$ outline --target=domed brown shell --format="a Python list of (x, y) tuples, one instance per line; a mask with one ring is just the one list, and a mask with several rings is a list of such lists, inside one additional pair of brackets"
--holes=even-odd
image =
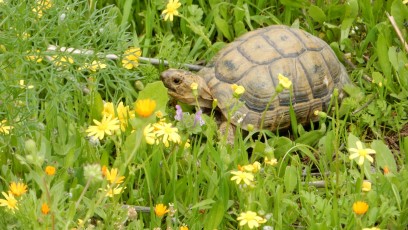
[[(339, 61), (329, 45), (322, 40), (302, 30), (283, 26), (268, 26), (245, 34), (223, 48), (215, 58), (210, 66), (211, 74), (208, 73), (209, 68), (203, 69), (201, 74), (204, 78), (225, 117), (227, 117), (233, 106), (239, 107), (231, 116), (231, 122), (236, 125), (240, 123), (245, 130), (247, 124), (252, 124), (255, 128), (259, 128), (263, 113), (276, 88), (279, 84), (278, 75), (282, 74), (291, 80), (293, 85), (293, 94), (290, 100), (290, 90), (285, 90), (276, 96), (266, 112), (263, 128), (274, 130), (290, 126), (289, 105), (291, 100), (299, 123), (305, 124), (319, 119), (313, 114), (315, 110), (325, 111), (330, 103), (332, 93), (335, 88), (341, 88), (350, 81), (345, 68)], [(231, 86), (233, 84), (242, 85), (246, 90), (240, 100), (245, 103), (241, 106), (237, 106), (234, 102)]]

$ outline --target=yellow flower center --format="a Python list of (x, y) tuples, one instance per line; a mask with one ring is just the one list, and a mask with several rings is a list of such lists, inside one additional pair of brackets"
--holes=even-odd
[(364, 157), (368, 154), (366, 150), (364, 149), (359, 149), (358, 152), (359, 155), (363, 157)]
[(177, 4), (173, 3), (169, 3), (167, 6), (167, 8), (166, 8), (168, 13), (172, 14), (172, 13), (176, 12), (178, 8)]
[(104, 122), (102, 123), (97, 127), (100, 131), (104, 131), (108, 129), (108, 127), (107, 123)]

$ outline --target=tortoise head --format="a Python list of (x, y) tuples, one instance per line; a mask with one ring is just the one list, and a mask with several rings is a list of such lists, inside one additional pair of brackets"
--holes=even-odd
[(161, 73), (161, 79), (164, 84), (168, 90), (168, 94), (178, 100), (184, 103), (192, 105), (196, 105), (196, 99), (191, 88), (191, 83), (197, 83), (198, 87), (198, 95), (197, 100), (200, 107), (211, 108), (213, 99), (210, 91), (204, 79), (198, 74), (188, 71), (176, 69), (170, 69)]

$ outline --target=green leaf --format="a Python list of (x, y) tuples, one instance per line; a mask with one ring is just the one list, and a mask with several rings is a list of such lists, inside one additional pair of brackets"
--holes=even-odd
[(376, 45), (376, 51), (378, 56), (378, 60), (381, 68), (384, 74), (387, 79), (391, 79), (391, 65), (388, 58), (388, 47), (387, 42), (385, 36), (381, 33), (380, 33), (377, 40)]
[(217, 15), (214, 19), (216, 27), (220, 30), (223, 35), (230, 41), (234, 40), (229, 30), (229, 26), (227, 22), (225, 20), (218, 16)]
[(215, 204), (210, 211), (204, 223), (205, 223), (204, 229), (217, 229), (222, 221), (224, 217), (225, 212), (225, 208), (224, 207), (223, 202), (216, 202)]
[(100, 120), (101, 116), (102, 116), (101, 113), (103, 110), (103, 101), (101, 95), (97, 92), (95, 91), (92, 95), (92, 102), (90, 112), (91, 112), (90, 116), (91, 120), (93, 119)]
[(197, 208), (204, 209), (202, 208), (207, 209), (208, 206), (216, 202), (212, 199), (207, 199), (205, 200), (204, 200), (196, 204), (189, 209), (193, 209)]
[(348, 144), (347, 143), (348, 148), (357, 148), (356, 143), (358, 140), (359, 142), (359, 138), (358, 138), (354, 135), (350, 133), (349, 133), (347, 142)]
[(308, 13), (313, 20), (317, 22), (322, 23), (325, 21), (326, 21), (326, 16), (323, 10), (317, 6), (315, 5), (311, 5), (308, 10)]
[(394, 157), (392, 153), (387, 146), (383, 142), (383, 141), (378, 140), (374, 140), (371, 145), (372, 148), (376, 151), (375, 158), (377, 165), (378, 166), (382, 168), (387, 167), (391, 171), (389, 172), (396, 173), (397, 171), (397, 166)]
[(282, 0), (279, 2), (283, 5), (290, 7), (299, 8), (301, 9), (305, 7), (305, 4), (309, 3), (308, 2), (301, 0)]
[(292, 192), (293, 192), (296, 187), (297, 183), (297, 170), (295, 166), (287, 166), (285, 172), (284, 179), (284, 183), (286, 191), (291, 193)]
[(399, 28), (403, 28), (405, 20), (408, 20), (408, 7), (405, 5), (404, 5), (402, 0), (394, 0), (392, 5), (391, 6), (391, 14), (394, 18), (394, 19), (397, 24)]
[(305, 144), (310, 146), (314, 146), (324, 135), (326, 131), (326, 126), (323, 124), (322, 124), (320, 129), (318, 130), (314, 130), (307, 132), (306, 132), (300, 136), (300, 137), (295, 140), (295, 143)]

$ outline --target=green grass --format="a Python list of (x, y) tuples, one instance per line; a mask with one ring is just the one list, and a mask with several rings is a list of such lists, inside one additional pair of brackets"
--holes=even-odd
[[(7, 229), (85, 229), (93, 226), (99, 229), (178, 229), (185, 224), (190, 229), (248, 229), (248, 225), (240, 227), (237, 218), (242, 212), (253, 211), (266, 220), (258, 229), (359, 229), (373, 227), (384, 229), (405, 229), (408, 224), (408, 144), (407, 129), (408, 65), (407, 52), (385, 12), (393, 16), (403, 38), (407, 41), (408, 7), (401, 0), (385, 1), (352, 0), (348, 1), (311, 1), (185, 0), (173, 22), (165, 21), (160, 13), (166, 8), (167, 0), (152, 1), (110, 0), (101, 1), (53, 0), (51, 6), (41, 8), (43, 15), (38, 17), (38, 2), (4, 0), (0, 8), (0, 123), (0, 156), (0, 192), (8, 193), (10, 182), (26, 183), (28, 192), (17, 198), (17, 211), (0, 206), (0, 225)], [(226, 44), (245, 32), (274, 24), (283, 24), (301, 28), (325, 40), (333, 49), (347, 68), (354, 85), (344, 89), (349, 96), (311, 128), (292, 127), (290, 135), (262, 130), (262, 139), (256, 131), (243, 136), (238, 128), (234, 145), (227, 144), (217, 134), (217, 125), (212, 115), (204, 115), (205, 126), (194, 125), (194, 108), (183, 105), (184, 114), (183, 121), (174, 120), (175, 108), (159, 78), (159, 73), (168, 67), (142, 62), (132, 70), (124, 69), (121, 62), (128, 47), (140, 47), (143, 56), (168, 60), (171, 67), (178, 68), (183, 63), (206, 63)], [(127, 128), (97, 141), (89, 139), (86, 130), (102, 118), (103, 102), (111, 102), (116, 106), (121, 102), (134, 112), (134, 101), (151, 98), (157, 103), (152, 115), (146, 118), (136, 115), (129, 120)], [(161, 110), (167, 123), (177, 128), (181, 143), (170, 142), (167, 148), (159, 137), (158, 144), (146, 144), (144, 129), (149, 124), (163, 125), (153, 114)], [(111, 184), (105, 178), (99, 179), (103, 164), (109, 169), (116, 168), (125, 181), (120, 184), (123, 190), (112, 197), (107, 197), (105, 189)], [(255, 173), (252, 185), (237, 184), (231, 180), (234, 171), (257, 161), (261, 163), (261, 169)], [(351, 148), (356, 148), (357, 141), (362, 141), (366, 147), (375, 150), (374, 163), (365, 162), (361, 167), (349, 159)], [(95, 51), (91, 54), (84, 54), (47, 50), (50, 45)], [(357, 201), (366, 201), (369, 206), (367, 213), (360, 215), (353, 213), (352, 205)], [(153, 209), (159, 203), (175, 208), (162, 217), (156, 216)], [(93, 61), (103, 62), (107, 67), (93, 71), (80, 69)], [(73, 58), (73, 63), (56, 64), (51, 58)], [(363, 179), (372, 182), (372, 191), (362, 192)], [(46, 165), (56, 167), (56, 175), (45, 174)], [(47, 204), (51, 211), (45, 215), (41, 210), (42, 204)], [(265, 159), (277, 158), (277, 165), (266, 164)], [(137, 216), (129, 214), (129, 207), (138, 211)], [(30, 60), (27, 56), (37, 56), (41, 61)], [(112, 53), (119, 58), (104, 58)], [(6, 126), (13, 126), (9, 132), (5, 132)]]

